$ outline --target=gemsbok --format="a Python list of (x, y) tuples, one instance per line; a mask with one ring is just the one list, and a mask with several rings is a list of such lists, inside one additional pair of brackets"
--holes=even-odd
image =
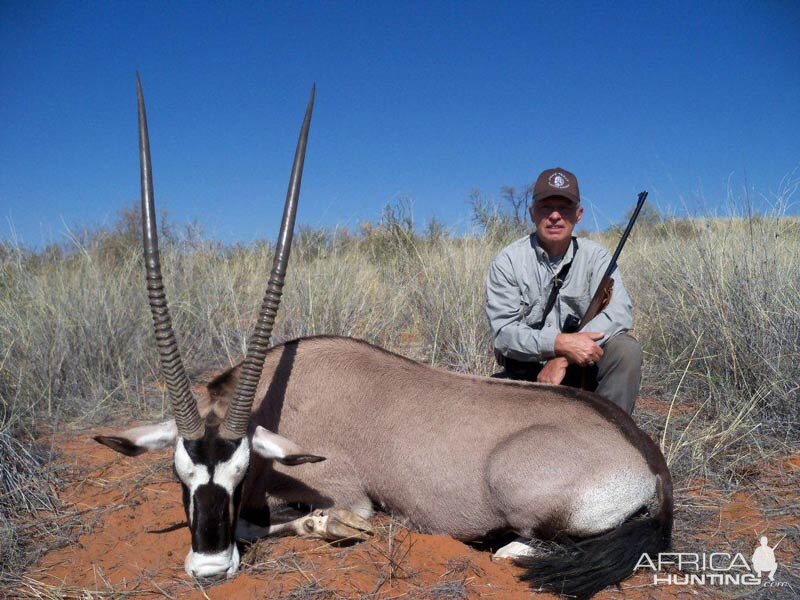
[[(184, 566), (191, 576), (234, 575), (239, 567), (236, 530), (246, 520), (263, 525), (263, 534), (308, 534), (331, 539), (366, 539), (371, 532), (368, 520), (376, 505), (401, 516), (412, 528), (468, 541), (509, 533), (523, 537), (567, 540), (566, 549), (538, 557), (525, 544), (511, 543), (497, 555), (516, 557), (534, 586), (584, 598), (630, 575), (643, 552), (654, 554), (669, 547), (673, 516), (672, 484), (668, 467), (657, 445), (622, 410), (596, 394), (565, 387), (492, 379), (431, 368), (357, 339), (327, 336), (303, 338), (268, 347), (285, 280), (315, 92), (312, 87), (296, 150), (274, 261), (260, 313), (243, 362), (218, 374), (208, 383), (192, 390), (181, 360), (169, 313), (160, 269), (146, 113), (141, 85), (137, 77), (141, 190), (147, 289), (162, 370), (175, 419), (94, 439), (128, 456), (173, 445), (175, 466), (192, 541)], [(309, 507), (308, 515), (287, 522), (270, 524), (268, 500)]]

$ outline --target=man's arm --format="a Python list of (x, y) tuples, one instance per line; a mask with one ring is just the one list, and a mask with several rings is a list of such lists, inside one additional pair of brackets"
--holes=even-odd
[(486, 311), (493, 339), (493, 347), (503, 355), (512, 359), (526, 362), (546, 360), (554, 356), (556, 331), (536, 330), (528, 326), (522, 317), (521, 291), (515, 277), (509, 256), (505, 253), (500, 253), (490, 265), (486, 281)]
[[(556, 358), (548, 361), (538, 379), (550, 383), (559, 383), (568, 364), (576, 364), (584, 366), (597, 362), (603, 355), (602, 347), (609, 338), (619, 333), (629, 330), (632, 326), (632, 311), (631, 302), (622, 282), (618, 268), (614, 272), (614, 286), (609, 304), (577, 333), (561, 333), (556, 337), (555, 346)], [(611, 255), (597, 246), (590, 260), (589, 281), (590, 296), (594, 295), (611, 260)]]

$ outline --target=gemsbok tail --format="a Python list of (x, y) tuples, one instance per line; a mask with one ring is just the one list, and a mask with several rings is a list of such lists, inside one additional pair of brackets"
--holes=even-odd
[(647, 553), (652, 557), (670, 548), (673, 517), (672, 483), (667, 469), (657, 474), (657, 486), (659, 506), (657, 515), (641, 518), (634, 518), (603, 534), (572, 543), (551, 555), (517, 559), (516, 563), (527, 570), (522, 579), (531, 582), (536, 588), (580, 599), (587, 599), (606, 587), (618, 583), (633, 574), (636, 565), (643, 554)]

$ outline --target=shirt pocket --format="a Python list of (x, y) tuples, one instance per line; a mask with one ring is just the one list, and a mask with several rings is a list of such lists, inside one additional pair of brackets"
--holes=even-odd
[(573, 314), (580, 317), (587, 311), (591, 298), (588, 291), (578, 290), (571, 290), (567, 293), (562, 293), (559, 295), (561, 307), (562, 318), (569, 314)]

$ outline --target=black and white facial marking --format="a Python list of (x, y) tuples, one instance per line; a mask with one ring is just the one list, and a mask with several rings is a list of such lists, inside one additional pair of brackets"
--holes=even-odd
[(137, 456), (145, 452), (175, 445), (174, 467), (182, 486), (184, 506), (192, 537), (192, 549), (186, 557), (185, 568), (189, 575), (198, 577), (211, 576), (225, 573), (230, 577), (236, 573), (239, 565), (239, 556), (234, 537), (241, 500), (243, 481), (249, 467), (250, 450), (266, 459), (277, 461), (287, 466), (324, 461), (324, 457), (309, 453), (292, 441), (257, 425), (253, 429), (250, 437), (232, 441), (219, 438), (216, 426), (207, 423), (203, 439), (192, 441), (178, 437), (174, 420), (161, 423), (132, 428), (115, 435), (98, 435), (94, 440), (128, 456)]
[(241, 499), (242, 484), (249, 465), (250, 447), (247, 437), (237, 440), (227, 440), (218, 436), (216, 428), (207, 427), (204, 437), (198, 440), (177, 439), (174, 461), (175, 469), (182, 485), (184, 506), (192, 538), (192, 549), (186, 557), (185, 568), (188, 574), (198, 578), (226, 573), (229, 577), (235, 574), (239, 565), (239, 554), (235, 542), (234, 535)]

